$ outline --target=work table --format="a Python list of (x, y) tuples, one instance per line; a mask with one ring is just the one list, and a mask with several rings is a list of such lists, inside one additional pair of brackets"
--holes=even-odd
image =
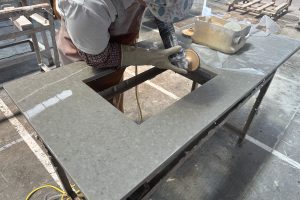
[[(228, 112), (263, 86), (266, 82), (271, 80), (277, 68), (299, 49), (300, 42), (281, 36), (272, 35), (265, 37), (251, 36), (248, 40), (246, 46), (236, 54), (228, 57), (221, 68), (203, 65), (205, 69), (212, 71), (217, 74), (214, 78), (151, 118), (139, 125), (130, 120), (103, 98), (84, 83), (112, 72), (112, 70), (98, 71), (93, 69), (82, 62), (71, 64), (42, 74), (29, 76), (4, 85), (5, 89), (36, 131), (47, 147), (89, 200), (115, 200), (125, 198), (145, 182), (152, 178), (166, 166), (193, 141), (207, 130), (226, 116)], [(249, 73), (248, 68), (254, 69), (260, 73)]]

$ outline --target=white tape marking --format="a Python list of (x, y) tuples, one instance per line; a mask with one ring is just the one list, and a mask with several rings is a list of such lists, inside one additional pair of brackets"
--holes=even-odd
[(25, 128), (13, 114), (4, 102), (0, 98), (0, 110), (9, 121), (14, 127), (19, 134), (35, 155), (52, 177), (58, 185), (62, 188), (63, 188), (62, 184), (49, 158), (43, 151), (39, 145), (37, 143), (31, 136)]
[(246, 135), (245, 139), (246, 139), (254, 144), (267, 151), (271, 153), (273, 150), (272, 148), (259, 141), (252, 137), (248, 135)]
[(300, 163), (297, 162), (292, 159), (281, 153), (276, 150), (275, 150), (259, 141), (252, 137), (248, 135), (246, 135), (246, 139), (254, 144), (271, 153), (278, 158), (283, 161), (298, 169), (300, 169)]
[[(168, 96), (176, 100), (178, 100), (181, 98), (179, 97), (163, 88), (162, 87), (155, 84), (148, 80), (149, 81), (144, 82), (147, 84), (163, 93)], [(131, 72), (127, 71), (126, 72), (132, 76), (135, 76), (135, 74)]]
[(276, 74), (275, 76), (286, 81), (291, 83), (297, 86), (299, 86), (300, 85), (298, 81), (292, 80), (283, 76), (279, 74)]
[[(7, 144), (1, 147), (0, 148), (0, 152), (1, 152), (11, 147), (12, 146), (21, 142), (25, 140), (22, 138), (20, 138)], [(32, 136), (32, 134), (29, 135)]]
[(73, 73), (63, 78), (58, 80), (51, 83), (46, 84), (44, 85), (40, 88), (35, 90), (29, 94), (19, 100), (18, 102), (21, 102), (26, 99), (35, 94), (41, 90), (42, 90), (52, 85), (56, 84), (65, 80), (77, 74), (86, 69), (90, 68), (90, 66), (86, 66), (88, 67), (84, 67), (84, 68)]
[(150, 81), (146, 81), (145, 83), (149, 85), (163, 93), (168, 96), (176, 100), (178, 100), (181, 98), (179, 97), (163, 88), (162, 87), (155, 84)]
[(46, 108), (53, 106), (61, 101), (62, 101), (71, 96), (72, 96), (72, 91), (70, 90), (65, 90), (60, 93), (46, 100), (41, 103), (36, 105), (32, 108), (24, 112), (24, 114), (28, 119), (32, 118), (36, 116), (45, 110), (46, 110)]

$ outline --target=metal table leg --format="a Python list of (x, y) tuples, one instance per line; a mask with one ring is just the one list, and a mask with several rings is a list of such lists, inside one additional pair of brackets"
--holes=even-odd
[(54, 64), (51, 53), (50, 48), (50, 47), (47, 36), (46, 31), (42, 31), (41, 34), (43, 42), (43, 43), (45, 50), (46, 57), (48, 60), (48, 65), (50, 66), (54, 65)]
[(249, 115), (245, 125), (240, 133), (239, 139), (238, 141), (238, 145), (241, 145), (247, 133), (256, 113), (257, 113), (259, 107), (268, 89), (274, 77), (275, 73), (274, 71), (274, 73), (271, 77), (260, 90), (259, 94), (255, 102)]
[(37, 60), (39, 66), (41, 66), (42, 62), (41, 54), (40, 51), (37, 38), (36, 33), (32, 33), (31, 35), (34, 48), (35, 52), (36, 52), (36, 56)]
[(50, 34), (52, 42), (52, 45), (54, 57), (54, 64), (57, 66), (55, 67), (60, 67), (59, 56), (56, 42), (55, 37), (55, 32), (54, 21), (53, 17), (51, 13), (47, 12), (50, 26)]
[[(52, 153), (47, 147), (46, 145), (43, 146), (46, 148), (49, 155), (52, 163), (55, 168), (59, 178), (61, 181), (65, 191), (73, 200), (77, 199), (78, 196), (72, 188), (70, 183), (65, 172), (63, 168), (57, 160)], [(42, 143), (44, 144), (43, 141)]]
[(195, 81), (193, 81), (192, 85), (191, 92), (198, 88), (199, 87), (199, 83), (198, 83)]

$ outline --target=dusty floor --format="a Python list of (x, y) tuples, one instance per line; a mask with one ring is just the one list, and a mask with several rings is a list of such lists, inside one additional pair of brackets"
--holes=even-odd
[[(300, 51), (285, 63), (278, 71), (251, 127), (242, 148), (236, 146), (237, 137), (228, 129), (224, 127), (217, 130), (216, 134), (200, 148), (180, 166), (166, 177), (146, 198), (156, 200), (182, 200), (201, 199), (215, 200), (224, 199), (233, 200), (241, 199), (248, 200), (253, 199), (296, 200), (300, 199)], [(21, 136), (25, 134), (35, 136), (34, 131), (9, 98), (4, 90), (0, 88), (0, 199), (7, 200), (25, 199), (26, 195), (34, 188), (44, 184), (57, 184), (53, 173), (48, 173), (52, 170), (43, 151), (35, 144), (35, 140), (31, 140), (25, 137), (25, 141)], [(167, 72), (152, 80), (139, 86), (139, 97), (145, 121), (188, 93), (191, 87), (190, 81), (172, 72)], [(23, 64), (0, 70), (0, 83), (37, 71), (36, 61), (32, 60)], [(282, 34), (300, 40), (300, 33), (289, 26), (297, 23), (288, 16), (297, 16), (300, 3), (295, 1), (292, 8), (292, 12), (282, 18), (279, 22), (282, 28)], [(125, 114), (130, 118), (138, 123), (139, 119), (134, 89), (125, 94)], [(229, 122), (239, 127), (242, 126), (250, 110), (255, 98), (252, 99), (232, 115)], [(142, 39), (156, 35), (156, 32), (143, 27)], [(210, 5), (220, 11), (225, 9), (221, 1), (210, 1)], [(46, 194), (55, 194), (51, 191), (47, 190), (36, 195), (33, 199), (43, 199)], [(129, 77), (134, 74), (134, 67), (129, 67), (124, 76)], [(141, 67), (139, 72), (147, 68)]]

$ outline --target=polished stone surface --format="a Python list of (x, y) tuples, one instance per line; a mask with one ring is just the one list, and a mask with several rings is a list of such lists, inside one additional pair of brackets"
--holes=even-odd
[[(165, 165), (185, 146), (223, 114), (255, 88), (271, 73), (299, 48), (299, 42), (286, 38), (272, 35), (268, 37), (251, 37), (248, 42), (249, 49), (244, 49), (239, 56), (229, 56), (226, 61), (226, 68), (233, 68), (239, 70), (217, 69), (218, 73), (216, 77), (193, 92), (184, 97), (157, 115), (151, 118), (139, 126), (128, 119), (105, 100), (82, 82), (90, 77), (103, 75), (103, 73), (97, 73), (89, 67), (79, 63), (63, 67), (44, 74), (27, 77), (5, 85), (5, 89), (28, 119), (38, 133), (88, 199), (120, 199), (126, 196), (146, 179), (151, 177)], [(239, 69), (261, 67), (263, 74), (249, 73)], [(244, 65), (244, 60), (248, 61), (249, 65)]]
[(252, 200), (256, 199), (263, 200), (299, 199), (299, 190), (300, 184), (299, 173), (299, 169), (292, 166), (276, 157), (269, 152), (257, 146), (252, 142), (245, 140), (241, 148), (236, 145), (237, 137), (229, 130), (225, 128), (220, 128), (212, 137), (199, 148), (175, 170), (168, 174), (144, 200), (244, 200)]

